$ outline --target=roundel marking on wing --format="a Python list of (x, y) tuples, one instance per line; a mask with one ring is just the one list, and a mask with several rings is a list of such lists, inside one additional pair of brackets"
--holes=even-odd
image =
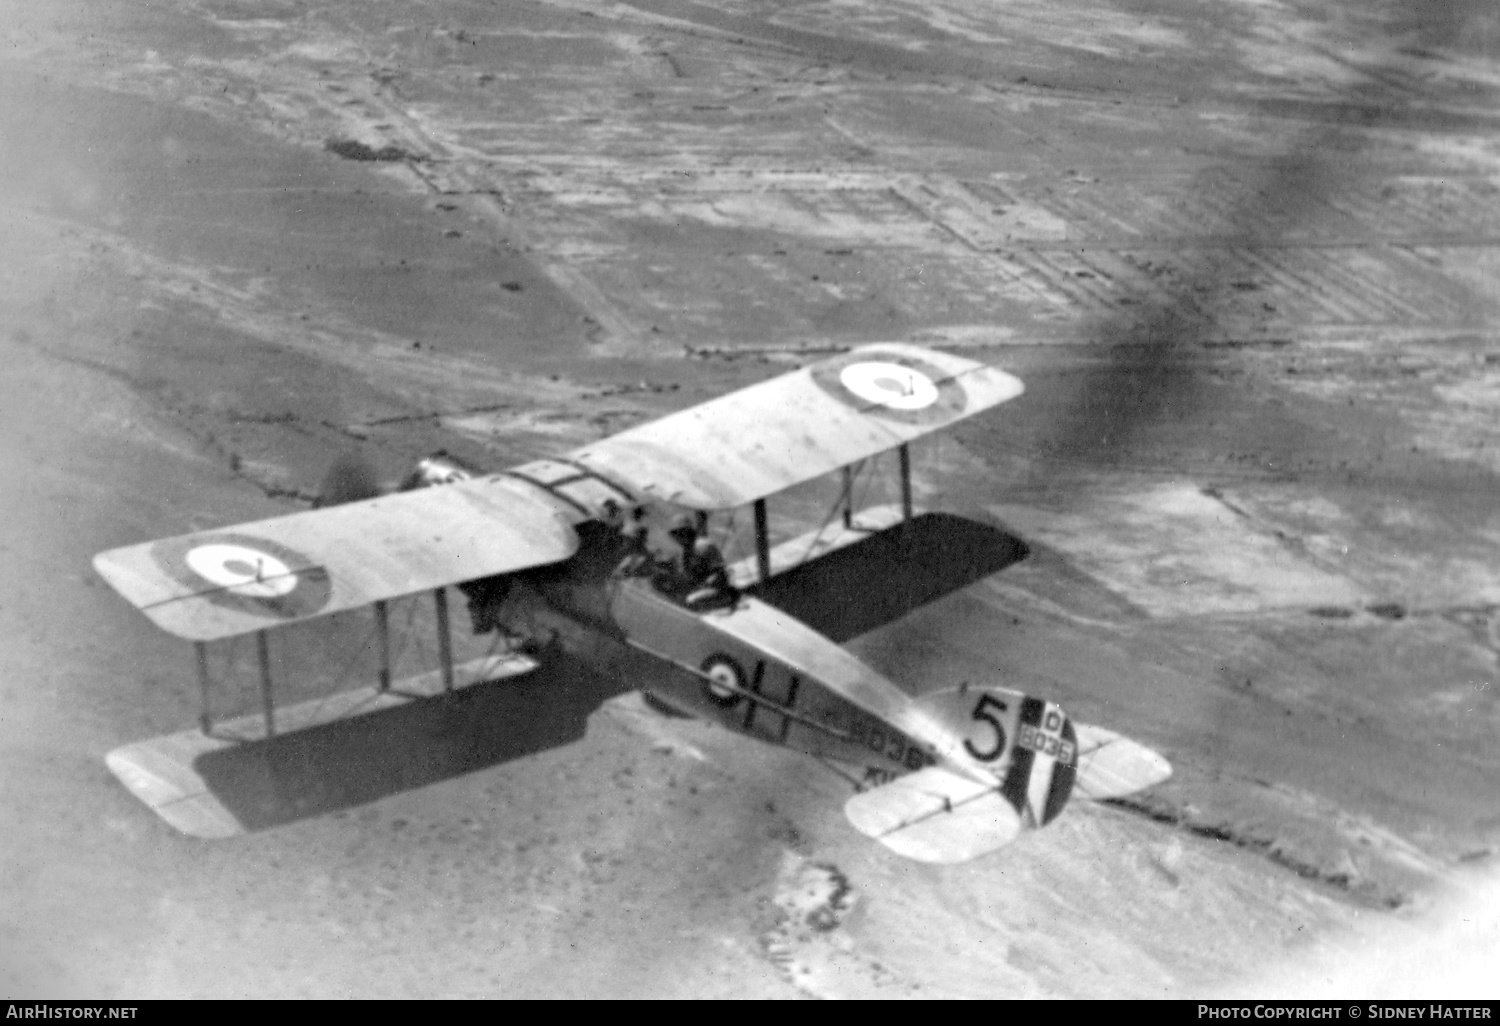
[(225, 534), (168, 539), (154, 546), (153, 555), (161, 569), (191, 589), (196, 596), (220, 606), (267, 617), (294, 619), (313, 615), (329, 603), (332, 589), (328, 572), (305, 555), (277, 542), (245, 534)]
[(839, 380), (850, 392), (863, 399), (891, 409), (907, 411), (927, 408), (939, 399), (939, 391), (933, 380), (920, 370), (888, 361), (861, 361), (844, 366), (839, 373)]
[(812, 369), (812, 380), (829, 396), (865, 414), (916, 424), (945, 422), (961, 415), (968, 405), (967, 394), (961, 384), (941, 368), (927, 361), (905, 353), (866, 350), (851, 353)]
[(217, 542), (199, 545), (187, 551), (184, 557), (189, 568), (208, 581), (226, 588), (235, 594), (257, 598), (277, 598), (291, 593), (298, 586), (298, 579), (288, 565), (273, 554), (246, 545)]

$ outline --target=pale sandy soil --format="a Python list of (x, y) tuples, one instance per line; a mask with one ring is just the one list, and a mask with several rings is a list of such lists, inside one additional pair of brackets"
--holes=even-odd
[[(1474, 994), (1474, 954), (1497, 942), (1492, 877), (1500, 838), (1496, 427), (1500, 15), (1488, 4), (870, 1), (866, 3), (187, 0), (149, 4), (0, 4), (0, 670), (0, 996), (1106, 996)], [(337, 453), (358, 449), (392, 473), (439, 446), (493, 466), (556, 450), (748, 383), (832, 347), (899, 338), (962, 349), (1025, 378), (1027, 397), (921, 449), (918, 488), (926, 502), (995, 521), (1028, 541), (1031, 557), (850, 645), (914, 691), (984, 677), (1031, 689), (1162, 750), (1178, 769), (1168, 785), (1116, 806), (1082, 806), (1008, 850), (956, 868), (909, 864), (854, 833), (840, 814), (846, 785), (807, 759), (616, 699), (594, 712), (588, 684), (561, 670), (526, 687), (581, 695), (552, 723), (516, 727), (527, 756), (218, 844), (177, 836), (116, 784), (102, 760), (117, 745), (190, 726), (197, 714), (189, 655), (103, 587), (87, 562), (101, 548), (298, 509)], [(366, 758), (375, 777), (463, 748), (473, 724), (450, 724)], [(293, 698), (316, 694), (337, 670), (336, 638), (314, 638)], [(805, 526), (826, 496), (796, 495), (778, 507), (778, 529)]]

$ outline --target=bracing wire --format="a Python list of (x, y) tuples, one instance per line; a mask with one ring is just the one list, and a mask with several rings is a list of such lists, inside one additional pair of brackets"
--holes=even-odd
[(807, 547), (797, 565), (806, 562), (815, 550), (828, 526), (840, 512), (845, 500), (853, 505), (853, 494), (855, 483), (859, 478), (867, 461), (861, 460), (855, 464), (849, 484), (849, 491), (847, 497), (842, 487), (824, 519), (810, 540)]
[[(740, 552), (740, 544), (742, 540), (740, 536), (737, 524), (737, 513), (731, 509), (723, 533), (724, 538), (734, 544), (727, 546), (728, 550), (725, 556), (727, 562), (732, 563), (743, 557)], [(735, 559), (729, 559), (731, 554)]]
[[(851, 481), (849, 498), (851, 511), (856, 512), (866, 507), (866, 501), (870, 495), (878, 476), (875, 472), (878, 456), (858, 462)], [(856, 487), (863, 489), (856, 493)]]
[(376, 633), (373, 621), (359, 637), (357, 644), (352, 645), (349, 653), (344, 660), (343, 664), (333, 678), (333, 691), (319, 698), (315, 707), (315, 715), (320, 714), (334, 694), (338, 694), (343, 684), (352, 679), (351, 672), (356, 661), (360, 659), (371, 646)]
[(852, 786), (856, 792), (864, 791), (864, 786), (861, 780), (839, 768), (832, 760), (822, 757), (816, 757), (816, 761), (830, 772)]
[(490, 643), (488, 650), (483, 657), (483, 664), (486, 665), (495, 658), (503, 642), (506, 646), (508, 655), (513, 658), (516, 654), (511, 644), (512, 640), (504, 630), (495, 630), (493, 638)]
[[(400, 631), (398, 644), (392, 655), (391, 662), (394, 677), (394, 668), (399, 665), (401, 657), (405, 652), (409, 641), (417, 635), (414, 629), (414, 622), (416, 614), (416, 600), (408, 600), (406, 622), (404, 628)], [(416, 650), (419, 661), (425, 659), (425, 652), (421, 650), (420, 640), (413, 645)]]

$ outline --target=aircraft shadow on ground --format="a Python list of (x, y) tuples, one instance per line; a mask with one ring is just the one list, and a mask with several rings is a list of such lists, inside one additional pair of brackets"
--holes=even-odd
[[(525, 675), (472, 685), (443, 696), (431, 697), (204, 754), (193, 765), (211, 792), (245, 829), (255, 831), (352, 807), (578, 741), (584, 736), (588, 717), (605, 701), (621, 692), (621, 686), (560, 651), (545, 654), (540, 668)], [(929, 513), (792, 569), (751, 591), (839, 643), (867, 632), (1025, 559), (1030, 550), (1021, 539), (997, 527), (950, 514)]]
[(895, 528), (871, 536), (795, 568), (749, 590), (751, 594), (783, 610), (834, 641), (842, 642), (890, 623), (924, 605), (969, 586), (1028, 557), (1030, 549), (1022, 539), (994, 525), (947, 513), (923, 513)]
[(267, 740), (238, 745), (199, 756), (194, 766), (212, 794), (247, 830), (254, 831), (351, 807), (575, 742), (584, 736), (587, 720), (600, 704), (621, 692), (619, 686), (561, 653), (548, 655), (542, 667), (525, 675), (471, 685), (447, 695), (415, 699), (408, 703), (314, 726)]

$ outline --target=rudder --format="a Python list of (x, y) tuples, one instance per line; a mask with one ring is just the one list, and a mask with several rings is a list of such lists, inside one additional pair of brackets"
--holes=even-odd
[(1057, 704), (1008, 689), (966, 685), (925, 695), (917, 701), (962, 741), (953, 755), (999, 780), (999, 790), (1029, 828), (1047, 824), (1060, 814), (1072, 793), (1077, 773), (1078, 736), (1070, 720)]

